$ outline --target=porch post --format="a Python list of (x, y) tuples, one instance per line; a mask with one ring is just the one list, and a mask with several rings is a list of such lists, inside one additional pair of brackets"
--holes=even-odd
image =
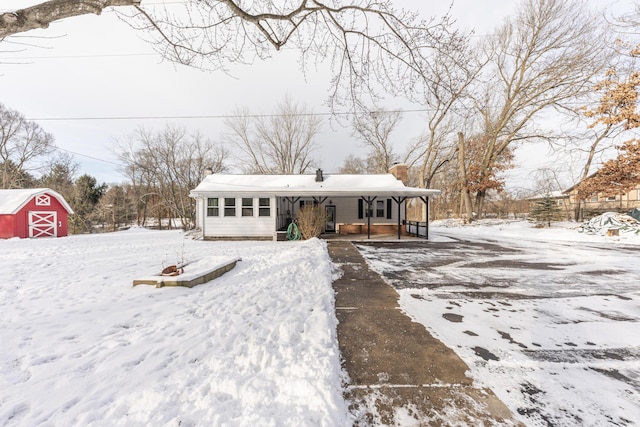
[(429, 197), (426, 197), (426, 202), (425, 200), (426, 206), (426, 239), (429, 240), (429, 230), (430, 224), (429, 226), (430, 208)]
[[(397, 200), (398, 210), (398, 217), (397, 221), (398, 227), (398, 238), (400, 241), (401, 237), (401, 218), (400, 220), (401, 212), (401, 204), (400, 200)], [(406, 201), (406, 198), (405, 199)]]
[(393, 200), (397, 203), (398, 209), (398, 218), (397, 222), (398, 226), (398, 239), (401, 239), (401, 218), (400, 220), (401, 212), (401, 203), (407, 200), (407, 197), (400, 197), (392, 196), (392, 200)]
[(372, 203), (377, 197), (366, 196), (368, 197), (361, 196), (361, 199), (367, 203), (367, 209), (366, 213), (367, 219), (367, 233), (368, 239), (370, 239), (371, 231), (370, 233), (371, 211)]
[(425, 237), (428, 241), (429, 237), (429, 197), (427, 196), (428, 197), (421, 196), (420, 199), (424, 202), (426, 206), (425, 213), (426, 216), (425, 221)]

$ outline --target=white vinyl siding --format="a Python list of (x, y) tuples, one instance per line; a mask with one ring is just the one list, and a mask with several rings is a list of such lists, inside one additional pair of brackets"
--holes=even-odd
[[(223, 197), (219, 198), (222, 205), (220, 209), (224, 214), (217, 217), (206, 216), (204, 220), (205, 221), (204, 228), (205, 236), (225, 238), (244, 237), (248, 238), (257, 237), (272, 237), (276, 230), (275, 215), (265, 216), (256, 216), (255, 207), (259, 202), (258, 197)], [(270, 206), (275, 206), (275, 197), (267, 198)], [(245, 209), (250, 209), (252, 212), (251, 216), (242, 215), (249, 212)], [(227, 215), (231, 213), (232, 211), (234, 215)]]
[[(359, 219), (358, 210), (358, 202), (359, 198), (332, 198), (332, 202), (336, 207), (336, 222), (340, 224), (367, 224), (367, 203), (362, 201), (363, 216)], [(398, 218), (398, 211), (396, 201), (391, 201), (391, 218), (387, 219), (387, 198), (380, 200), (382, 203), (382, 217), (377, 217), (377, 200), (372, 203), (372, 209), (371, 224), (397, 224)], [(401, 205), (401, 219), (404, 218), (404, 201)]]
[[(257, 194), (252, 200), (251, 208), (254, 216), (242, 216), (242, 210), (249, 207), (247, 197), (219, 197), (220, 211), (220, 216), (204, 216), (204, 231), (206, 236), (223, 238), (228, 237), (262, 237), (273, 236), (277, 227), (276, 222), (279, 217), (288, 217), (287, 212), (290, 208), (290, 204), (284, 198), (268, 197), (261, 197)], [(336, 216), (335, 221), (338, 227), (342, 224), (367, 224), (367, 218), (358, 218), (358, 198), (350, 198), (334, 197), (330, 200), (332, 205), (336, 206)], [(397, 224), (397, 216), (398, 212), (396, 202), (391, 203), (391, 218), (387, 220), (387, 199), (385, 198), (382, 205), (384, 213), (383, 217), (376, 217), (378, 205), (374, 200), (373, 207), (373, 216), (370, 224)], [(313, 203), (312, 199), (303, 198), (294, 203), (292, 217), (299, 212), (301, 201)], [(202, 209), (206, 209), (207, 197), (200, 202), (199, 212), (202, 216)], [(227, 216), (227, 208), (232, 208), (234, 216)], [(401, 219), (404, 214), (404, 203), (402, 203)], [(329, 204), (329, 200), (325, 200), (324, 205)]]

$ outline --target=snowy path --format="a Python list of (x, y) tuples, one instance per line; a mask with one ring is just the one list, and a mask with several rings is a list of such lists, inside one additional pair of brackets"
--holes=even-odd
[[(285, 425), (330, 426), (348, 424), (341, 388), (342, 375), (337, 346), (330, 263), (324, 242), (198, 242), (184, 239), (179, 232), (132, 231), (105, 235), (81, 236), (47, 240), (0, 240), (0, 269), (8, 274), (0, 287), (0, 343), (0, 425), (32, 426), (105, 425), (243, 425), (250, 426)], [(131, 287), (134, 277), (152, 273), (184, 256), (192, 259), (211, 254), (242, 257), (236, 268), (213, 282), (190, 289), (143, 286)]]

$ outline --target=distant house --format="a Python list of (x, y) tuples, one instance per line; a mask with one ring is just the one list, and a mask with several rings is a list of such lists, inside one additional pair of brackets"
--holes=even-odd
[(563, 192), (569, 199), (569, 205), (574, 215), (575, 219), (581, 220), (590, 218), (601, 214), (605, 212), (618, 212), (625, 213), (636, 208), (640, 208), (640, 184), (635, 188), (624, 194), (620, 194), (613, 196), (605, 196), (601, 194), (594, 194), (586, 200), (580, 201), (577, 197), (577, 188), (578, 183)]
[(11, 238), (16, 237), (25, 238), (58, 237), (68, 236), (68, 215), (73, 213), (73, 211), (62, 195), (50, 189), (44, 188), (20, 189), (0, 190), (0, 238)]
[(207, 176), (190, 194), (197, 202), (196, 225), (201, 231), (203, 238), (226, 239), (230, 238), (245, 239), (282, 239), (282, 233), (296, 216), (297, 212), (305, 205), (310, 204), (325, 206), (328, 216), (325, 232), (343, 234), (405, 234), (405, 202), (410, 198), (420, 198), (428, 205), (429, 197), (438, 194), (438, 190), (407, 187), (398, 177), (406, 176), (406, 164), (391, 169), (395, 173), (374, 175), (325, 174), (320, 170), (314, 175), (237, 175), (215, 174)]

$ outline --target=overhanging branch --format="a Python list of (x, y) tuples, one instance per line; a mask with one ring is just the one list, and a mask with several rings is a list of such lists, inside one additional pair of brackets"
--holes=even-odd
[(140, 5), (141, 0), (51, 0), (27, 8), (11, 12), (7, 12), (0, 14), (0, 40), (6, 37), (31, 30), (47, 28), (53, 22), (71, 17), (89, 14), (100, 14), (106, 7), (129, 6), (135, 6)]

